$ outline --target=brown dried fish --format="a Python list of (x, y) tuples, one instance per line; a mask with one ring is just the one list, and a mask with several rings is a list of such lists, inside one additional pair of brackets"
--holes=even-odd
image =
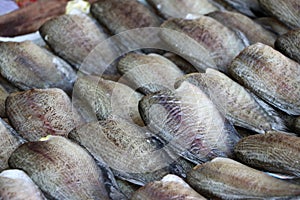
[(40, 188), (44, 193), (48, 197), (56, 199), (65, 199), (80, 200), (84, 199), (105, 200), (109, 199), (108, 194), (105, 188), (103, 175), (93, 159), (88, 153), (88, 152), (78, 145), (61, 136), (49, 136), (41, 141), (39, 141), (26, 143), (20, 146), (11, 156), (9, 160), (9, 165), (13, 168), (23, 169)]
[(88, 123), (70, 132), (69, 137), (80, 143), (82, 145), (98, 160), (107, 164), (113, 171), (116, 176), (138, 185), (143, 185), (149, 182), (160, 179), (165, 175), (169, 173), (169, 165), (174, 162), (173, 158), (168, 155), (161, 147), (160, 143), (154, 139), (153, 134), (147, 130), (129, 122), (127, 120), (117, 117), (116, 117), (105, 120), (96, 122)]
[(300, 186), (283, 181), (270, 176), (264, 173), (227, 158), (217, 158), (212, 161), (196, 166), (188, 175), (187, 182), (198, 192), (213, 198), (228, 199), (274, 199), (290, 199), (295, 196), (299, 199), (300, 191)]
[(300, 29), (292, 31), (291, 31), (278, 37), (275, 43), (275, 46), (277, 50), (278, 50), (290, 58), (300, 63)]
[(146, 7), (142, 4), (135, 0), (102, 0), (92, 4), (91, 8), (91, 12), (94, 17), (102, 24), (108, 28), (112, 33), (112, 34), (116, 34), (124, 31), (137, 28), (150, 27), (158, 27), (160, 24), (160, 22), (156, 16)]
[(133, 200), (179, 200), (177, 199), (184, 200), (205, 200), (205, 198), (192, 189), (186, 182), (177, 176), (169, 174), (170, 175), (165, 176), (161, 181), (157, 181), (149, 183), (138, 190), (134, 193), (132, 198), (130, 199)]
[(251, 19), (246, 16), (236, 12), (222, 11), (215, 11), (217, 12), (212, 12), (207, 15), (208, 16), (213, 18), (234, 31), (239, 32), (240, 32), (246, 36), (250, 43), (251, 44), (253, 44), (257, 42), (260, 42), (270, 46), (274, 46), (274, 43), (276, 39), (276, 35), (273, 33), (265, 29), (260, 25), (256, 23)]
[(265, 131), (273, 129), (284, 130), (285, 126), (283, 122), (272, 108), (267, 108), (257, 101), (257, 96), (256, 98), (243, 87), (228, 77), (224, 74), (216, 70), (212, 69), (207, 69), (205, 73), (193, 73), (185, 76), (179, 79), (175, 85), (175, 89), (179, 85), (184, 81), (188, 81), (193, 84), (200, 88), (202, 91), (206, 93), (211, 100), (217, 107), (220, 112), (230, 121), (235, 125), (249, 129), (260, 133), (264, 133)]
[(8, 160), (13, 151), (20, 145), (25, 142), (15, 131), (12, 127), (11, 127), (5, 122), (0, 118), (0, 145), (1, 149), (0, 154), (0, 171), (4, 170), (4, 169), (8, 168)]
[(62, 89), (67, 92), (71, 92), (74, 83), (76, 78), (76, 74), (75, 72), (68, 63), (30, 41), (26, 41), (24, 42), (0, 42), (0, 71), (1, 75), (7, 79), (13, 84), (22, 90), (26, 90), (35, 88), (39, 88), (41, 89), (57, 87)]
[(173, 87), (175, 80), (183, 75), (183, 72), (173, 63), (169, 60), (164, 57), (157, 54), (149, 54), (147, 55), (134, 53), (130, 53), (120, 60), (118, 65), (118, 69), (122, 75), (122, 79), (124, 79), (130, 82), (130, 86), (134, 89), (138, 89), (145, 94), (153, 93), (159, 91), (163, 89), (173, 89)]
[(55, 88), (51, 89), (34, 89), (22, 92), (11, 93), (7, 98), (6, 104), (7, 114), (10, 121), (12, 125), (17, 131), (21, 136), (30, 141), (38, 140), (42, 137), (49, 135), (56, 135), (67, 136), (68, 132), (74, 128), (81, 123), (81, 121), (76, 111), (72, 109), (72, 105), (70, 100), (68, 96), (62, 90)]
[(285, 112), (294, 115), (300, 115), (300, 74), (300, 65), (296, 62), (286, 57), (279, 52), (268, 46), (260, 43), (257, 43), (244, 49), (233, 61), (229, 69), (229, 73), (243, 85), (248, 88), (258, 96), (272, 105), (273, 105)]
[[(40, 33), (45, 41), (51, 48), (55, 53), (70, 63), (73, 67), (77, 69), (82, 68), (89, 68), (89, 73), (96, 71), (99, 75), (98, 71), (104, 72), (108, 67), (102, 58), (107, 54), (111, 54), (114, 50), (110, 44), (102, 43), (107, 39), (107, 35), (97, 25), (89, 16), (82, 14), (79, 15), (62, 15), (58, 17), (52, 19), (46, 22), (39, 30)], [(116, 74), (116, 69), (112, 67), (113, 68), (109, 68), (109, 74)], [(92, 52), (98, 55), (89, 57)]]
[(300, 20), (299, 22), (300, 14), (299, 10), (300, 8), (300, 1), (296, 0), (290, 0), (286, 1), (278, 0), (258, 0), (260, 5), (266, 12), (275, 17), (282, 22), (293, 29), (300, 28)]
[(218, 10), (218, 8), (212, 4), (209, 0), (175, 0), (170, 1), (162, 0), (146, 0), (154, 7), (155, 7), (159, 14), (165, 18), (187, 18), (196, 17)]
[(30, 178), (27, 174), (20, 170), (5, 170), (0, 173), (0, 199), (3, 200), (19, 200), (23, 199), (30, 200), (44, 200), (46, 199), (42, 193), (36, 185)]
[(258, 135), (254, 135), (246, 137), (240, 140), (235, 147), (234, 151), (238, 159), (244, 163), (252, 167), (261, 169), (269, 172), (273, 172), (287, 175), (300, 176), (300, 169), (299, 165), (300, 159), (300, 151), (299, 147), (300, 143), (300, 138), (296, 136), (292, 136), (276, 132), (269, 132), (266, 134)]
[[(161, 25), (161, 28), (171, 29), (175, 31), (171, 32), (167, 30), (162, 30), (162, 39), (169, 45), (174, 49), (185, 55), (184, 57), (196, 67), (199, 71), (204, 70), (207, 68), (216, 68), (215, 65), (222, 71), (227, 72), (227, 67), (233, 59), (244, 47), (242, 40), (238, 38), (236, 34), (228, 28), (217, 21), (210, 17), (205, 16), (201, 16), (200, 18), (192, 20), (176, 19), (172, 19), (168, 20)], [(180, 33), (184, 34), (192, 40), (192, 42), (183, 37)], [(192, 60), (188, 58), (192, 55)], [(176, 34), (176, 31), (181, 32)]]
[(196, 86), (185, 81), (173, 92), (167, 91), (163, 91), (153, 94), (145, 96), (140, 102), (139, 107), (141, 115), (145, 123), (151, 131), (157, 134), (167, 142), (168, 147), (192, 162), (197, 163), (201, 163), (219, 156), (224, 157), (232, 156), (234, 146), (239, 139), (239, 137), (234, 129), (225, 119), (217, 109), (207, 95)]
[(260, 17), (262, 18), (258, 18), (254, 19), (254, 21), (261, 25), (266, 29), (271, 31), (277, 35), (281, 35), (287, 33), (289, 30), (289, 28), (284, 24), (278, 20), (274, 18), (270, 17)]
[(142, 96), (141, 94), (136, 92), (129, 87), (121, 83), (103, 79), (99, 77), (93, 76), (83, 76), (76, 80), (73, 91), (73, 96), (72, 100), (74, 108), (78, 110), (79, 114), (83, 117), (86, 122), (89, 122), (106, 119), (110, 116), (115, 115), (130, 120), (138, 125), (143, 126), (143, 121), (140, 116), (138, 109), (138, 103)]

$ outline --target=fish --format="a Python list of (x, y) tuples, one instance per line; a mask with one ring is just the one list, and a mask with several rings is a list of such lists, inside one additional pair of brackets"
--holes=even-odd
[(290, 30), (287, 26), (278, 20), (272, 17), (262, 17), (254, 19), (255, 22), (261, 25), (266, 29), (271, 31), (277, 35), (278, 36), (279, 36), (286, 33)]
[(121, 1), (117, 0), (102, 0), (92, 4), (90, 11), (93, 16), (97, 19), (99, 23), (103, 25), (113, 34), (117, 34), (121, 32), (126, 31), (131, 29), (147, 27), (159, 27), (160, 21), (157, 16), (152, 13), (148, 8), (141, 3), (135, 0), (125, 0)]
[[(106, 53), (108, 54), (114, 51), (112, 47), (108, 45), (103, 44), (108, 36), (100, 26), (93, 20), (88, 16), (84, 14), (80, 14), (70, 15), (66, 14), (50, 19), (40, 27), (39, 32), (45, 41), (52, 51), (72, 65), (76, 69), (82, 71), (86, 68), (90, 70), (85, 73), (92, 73), (96, 70), (96, 73), (105, 72), (107, 65), (102, 58), (105, 57)], [(94, 51), (97, 51), (98, 57), (91, 56), (93, 57), (91, 59), (89, 55)], [(114, 73), (113, 68), (110, 73)], [(106, 49), (101, 49), (103, 47)]]
[(143, 94), (147, 94), (154, 93), (163, 89), (173, 89), (174, 81), (175, 83), (176, 78), (181, 77), (184, 73), (172, 62), (164, 57), (157, 54), (150, 54), (146, 55), (144, 54), (130, 53), (120, 60), (118, 67), (119, 72), (122, 74), (122, 79), (127, 80), (130, 84), (130, 86), (135, 90), (140, 90)]
[(282, 53), (288, 57), (294, 60), (299, 63), (300, 63), (300, 57), (299, 55), (300, 49), (298, 44), (300, 43), (300, 31), (299, 29), (297, 30), (290, 31), (278, 37), (275, 43), (275, 48)]
[(143, 95), (135, 91), (126, 85), (119, 81), (117, 82), (106, 80), (96, 76), (90, 76), (86, 75), (78, 78), (74, 86), (72, 100), (73, 106), (78, 112), (85, 120), (85, 122), (91, 122), (100, 120), (104, 120), (110, 117), (110, 116), (117, 115), (131, 121), (136, 124), (142, 126), (144, 125), (143, 121), (140, 116), (138, 109), (138, 103)]
[(232, 7), (237, 11), (243, 14), (252, 18), (253, 18), (257, 17), (255, 16), (264, 12), (262, 10), (260, 7), (259, 0), (221, 0), (223, 1), (230, 5)]
[(216, 106), (221, 113), (231, 122), (235, 125), (255, 131), (259, 133), (264, 133), (269, 130), (275, 129), (280, 130), (285, 130), (287, 129), (284, 122), (276, 112), (276, 111), (271, 108), (267, 108), (267, 106), (262, 104), (253, 94), (248, 91), (242, 86), (224, 74), (216, 70), (208, 68), (205, 73), (194, 73), (186, 75), (176, 81), (175, 85), (175, 89), (179, 85), (184, 81), (188, 81), (201, 89), (210, 99)]
[(30, 41), (25, 41), (23, 42), (0, 42), (0, 71), (1, 75), (17, 87), (22, 90), (27, 90), (35, 88), (44, 89), (56, 87), (61, 89), (69, 93), (71, 92), (74, 83), (77, 77), (75, 72), (70, 65), (63, 60), (58, 57), (54, 55), (50, 52), (42, 48)]
[(23, 144), (15, 150), (9, 159), (9, 163), (10, 167), (20, 169), (27, 173), (32, 180), (36, 183), (43, 192), (47, 198), (54, 199), (67, 199), (77, 200), (88, 199), (107, 200), (109, 199), (109, 195), (105, 187), (105, 182), (103, 174), (100, 170), (90, 154), (80, 146), (61, 136), (52, 136), (50, 135), (40, 141), (28, 142)]
[(293, 184), (280, 180), (255, 169), (249, 167), (229, 158), (216, 158), (210, 162), (198, 165), (188, 174), (187, 183), (197, 191), (207, 197), (214, 199), (286, 199), (291, 199), (295, 197), (299, 198), (300, 190), (300, 185)]
[(227, 67), (233, 59), (236, 56), (243, 50), (245, 46), (242, 40), (231, 30), (213, 18), (206, 16), (201, 16), (200, 18), (189, 20), (176, 18), (165, 21), (161, 26), (162, 29), (161, 34), (161, 38), (174, 49), (186, 56), (182, 56), (193, 64), (196, 69), (200, 72), (208, 68), (216, 68), (227, 73)]
[(1, 84), (0, 82), (0, 117), (5, 118), (6, 116), (5, 103), (6, 99), (9, 94), (9, 93)]
[(274, 44), (277, 37), (275, 34), (265, 29), (259, 24), (255, 22), (250, 18), (242, 14), (236, 12), (222, 11), (217, 11), (209, 13), (206, 15), (213, 18), (234, 31), (239, 33), (240, 32), (245, 35), (251, 45), (257, 42), (259, 42), (274, 47)]
[(176, 64), (178, 68), (179, 68), (186, 74), (197, 72), (198, 72), (193, 65), (186, 60), (174, 53), (168, 52), (162, 55), (171, 61), (175, 64)]
[(66, 137), (69, 131), (82, 123), (82, 120), (76, 111), (72, 106), (70, 99), (65, 92), (57, 88), (52, 88), (50, 89), (35, 89), (19, 92), (11, 93), (7, 98), (6, 103), (7, 115), (14, 129), (25, 139), (31, 141), (35, 141), (50, 134), (51, 135), (60, 135)]
[(131, 199), (132, 200), (158, 200), (156, 199), (165, 200), (179, 200), (177, 199), (186, 200), (203, 200), (207, 199), (205, 198), (192, 189), (184, 180), (179, 177), (175, 175), (167, 174), (162, 180), (149, 183), (136, 191), (133, 195)]
[(300, 113), (300, 71), (300, 65), (296, 62), (288, 58), (279, 52), (268, 46), (261, 43), (256, 43), (244, 49), (232, 62), (229, 68), (229, 74), (234, 78), (242, 85), (249, 89), (252, 92), (263, 100), (290, 115), (299, 115)]
[(166, 19), (171, 18), (184, 18), (197, 17), (214, 11), (218, 10), (218, 8), (208, 0), (184, 0), (186, 1), (178, 0), (169, 1), (157, 0), (147, 0), (148, 3), (153, 6), (162, 17)]
[(8, 164), (8, 160), (10, 156), (13, 152), (16, 149), (22, 144), (26, 141), (9, 125), (1, 118), (0, 119), (0, 139), (1, 137), (0, 144), (1, 148), (0, 155), (0, 171), (7, 169), (9, 167)]
[(156, 139), (154, 135), (149, 130), (145, 129), (117, 116), (114, 116), (109, 119), (88, 123), (71, 131), (68, 137), (85, 147), (95, 158), (97, 160), (104, 163), (111, 168), (115, 176), (122, 179), (137, 185), (143, 186), (149, 182), (159, 179), (170, 172), (169, 167), (175, 161), (175, 157), (165, 152), (160, 141)]
[(234, 151), (236, 155), (237, 159), (249, 166), (262, 170), (270, 172), (277, 173), (299, 177), (300, 173), (299, 162), (300, 162), (299, 151), (300, 138), (296, 136), (293, 136), (274, 131), (270, 131), (265, 134), (259, 135), (252, 135), (244, 138), (239, 141), (236, 145)]
[(240, 137), (231, 124), (223, 116), (205, 93), (196, 86), (186, 81), (185, 81), (174, 91), (163, 91), (145, 96), (142, 99), (139, 104), (139, 108), (141, 116), (148, 128), (155, 134), (166, 142), (166, 149), (171, 149), (176, 153), (188, 160), (196, 164), (206, 162), (216, 157), (231, 157), (233, 154), (233, 149)]
[(300, 24), (299, 19), (300, 15), (299, 10), (300, 6), (300, 2), (297, 0), (282, 1), (274, 0), (259, 0), (260, 7), (268, 14), (274, 17), (282, 22), (289, 27), (293, 29), (295, 29), (300, 28)]

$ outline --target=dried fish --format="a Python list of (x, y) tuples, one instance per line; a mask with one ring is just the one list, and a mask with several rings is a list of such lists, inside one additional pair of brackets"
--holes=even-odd
[(5, 103), (6, 99), (9, 94), (9, 93), (0, 83), (0, 117), (6, 117)]
[(259, 0), (221, 0), (227, 3), (235, 9), (240, 12), (250, 17), (256, 17), (256, 14), (264, 12), (260, 9)]
[(300, 73), (300, 65), (296, 62), (286, 57), (272, 48), (259, 42), (244, 49), (233, 61), (229, 69), (229, 73), (240, 83), (264, 100), (274, 106), (289, 114), (296, 115), (300, 114)]
[(68, 199), (77, 200), (88, 199), (107, 200), (109, 199), (108, 194), (105, 188), (103, 175), (93, 159), (88, 153), (88, 152), (78, 145), (61, 136), (49, 136), (41, 141), (29, 142), (22, 145), (12, 154), (9, 160), (9, 165), (13, 168), (23, 169), (39, 187), (47, 197), (57, 199)]
[(0, 199), (3, 200), (19, 200), (23, 199), (30, 200), (45, 200), (45, 197), (36, 185), (30, 178), (27, 174), (20, 170), (5, 170), (0, 173)]
[(179, 67), (183, 72), (187, 74), (191, 73), (198, 72), (192, 64), (191, 64), (187, 61), (181, 57), (173, 53), (172, 53), (169, 52), (162, 55), (171, 61)]
[(283, 181), (270, 176), (264, 173), (227, 158), (217, 158), (212, 161), (197, 166), (188, 174), (187, 181), (196, 191), (212, 198), (228, 199), (290, 199), (293, 197), (299, 198), (300, 192), (300, 186)]
[(186, 182), (179, 177), (174, 175), (169, 174), (164, 177), (161, 181), (158, 181), (152, 182), (144, 186), (135, 192), (132, 197), (131, 200), (158, 200), (156, 199), (165, 200), (179, 200), (177, 199), (186, 200), (205, 200), (205, 198), (192, 189)]
[(36, 88), (44, 89), (49, 88), (57, 87), (62, 89), (67, 92), (71, 92), (74, 83), (76, 78), (76, 74), (70, 65), (63, 60), (42, 48), (30, 41), (23, 42), (0, 42), (0, 71), (1, 75), (7, 79), (13, 84), (20, 89), (25, 90)]
[(266, 29), (271, 31), (277, 35), (281, 35), (287, 33), (289, 30), (289, 28), (284, 24), (278, 20), (274, 18), (270, 17), (260, 17), (262, 18), (258, 18), (254, 19), (254, 21), (261, 25)]
[(219, 156), (222, 157), (232, 156), (234, 146), (239, 139), (239, 137), (234, 129), (225, 119), (217, 109), (208, 96), (197, 87), (185, 81), (174, 92), (168, 91), (163, 91), (150, 95), (145, 96), (140, 102), (139, 107), (141, 115), (145, 123), (151, 131), (157, 134), (167, 142), (167, 147), (173, 150), (192, 162), (196, 163), (201, 163)]
[(30, 141), (38, 140), (42, 137), (49, 135), (56, 135), (67, 136), (68, 132), (74, 128), (82, 123), (80, 118), (77, 113), (76, 110), (72, 109), (72, 105), (70, 100), (68, 96), (62, 90), (55, 88), (51, 89), (34, 89), (22, 92), (11, 93), (7, 98), (6, 104), (7, 114), (10, 121), (12, 125), (21, 136)]
[(269, 172), (273, 172), (282, 174), (291, 175), (299, 177), (300, 175), (300, 169), (299, 165), (300, 159), (300, 152), (299, 148), (300, 142), (300, 138), (296, 136), (292, 136), (276, 132), (269, 132), (266, 134), (249, 136), (244, 138), (238, 142), (235, 148), (235, 153), (238, 159), (244, 163), (252, 167), (261, 169)]

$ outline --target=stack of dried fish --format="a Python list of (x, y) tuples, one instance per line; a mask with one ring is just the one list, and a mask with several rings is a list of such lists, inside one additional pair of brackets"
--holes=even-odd
[(300, 2), (296, 0), (283, 1), (273, 0), (149, 0), (145, 1), (129, 0), (100, 0), (91, 5), (91, 15), (80, 14), (59, 16), (46, 22), (40, 29), (40, 33), (48, 46), (42, 47), (30, 41), (18, 42), (0, 42), (0, 118), (0, 183), (0, 199), (110, 199), (114, 200), (237, 199), (300, 199), (300, 187), (296, 180), (300, 178), (300, 138), (296, 135), (300, 133), (300, 32), (299, 17)]

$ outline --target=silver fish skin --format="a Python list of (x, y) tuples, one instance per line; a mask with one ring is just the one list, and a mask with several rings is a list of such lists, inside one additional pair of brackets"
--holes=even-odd
[(205, 14), (218, 10), (218, 8), (212, 4), (209, 0), (184, 0), (186, 1), (178, 0), (169, 1), (159, 0), (147, 0), (147, 2), (154, 7), (161, 16), (167, 19), (170, 18), (183, 18), (198, 17)]
[(186, 60), (174, 53), (168, 52), (162, 55), (171, 61), (175, 64), (186, 74), (198, 72), (193, 65)]
[(260, 7), (259, 0), (221, 0), (228, 4), (239, 12), (243, 14), (253, 18), (257, 16), (255, 15), (262, 12), (262, 10)]
[[(175, 32), (174, 33), (166, 30), (162, 30), (162, 39), (169, 45), (188, 56), (191, 55), (196, 58), (195, 53), (199, 56), (196, 63), (191, 62), (197, 69), (204, 70), (209, 67), (216, 68), (215, 65), (222, 71), (227, 72), (227, 67), (233, 59), (236, 56), (243, 50), (245, 46), (242, 40), (231, 30), (216, 20), (210, 17), (202, 16), (196, 19), (190, 20), (180, 19), (176, 18), (165, 21), (161, 26), (161, 28), (169, 29), (177, 31), (184, 34), (188, 37), (192, 38), (193, 42), (183, 39), (183, 36)], [(187, 48), (191, 45), (187, 44), (189, 43), (192, 45), (192, 49)], [(196, 49), (201, 50), (198, 52), (192, 52)], [(181, 44), (186, 43), (185, 46)], [(207, 59), (209, 62), (205, 63)], [(196, 44), (192, 43), (196, 41)], [(212, 58), (212, 61), (208, 60)], [(181, 40), (176, 39), (180, 38)], [(186, 60), (190, 61), (189, 59)]]
[(144, 185), (149, 182), (156, 180), (158, 180), (170, 172), (168, 167), (175, 160), (170, 156), (161, 148), (161, 144), (156, 142), (153, 138), (153, 134), (149, 131), (134, 124), (126, 120), (116, 116), (102, 121), (88, 123), (75, 129), (69, 133), (69, 138), (76, 141), (86, 148), (96, 159), (107, 164), (113, 171), (116, 177), (126, 180), (137, 185)]
[(169, 89), (171, 90), (175, 88), (173, 86), (176, 79), (184, 74), (174, 63), (164, 57), (157, 54), (149, 54), (147, 55), (134, 53), (130, 53), (120, 60), (118, 65), (118, 69), (122, 75), (122, 79), (127, 80), (130, 84), (133, 89), (139, 89), (142, 93), (147, 94), (153, 93), (159, 91), (163, 89)]
[(295, 176), (299, 177), (300, 173), (299, 162), (300, 162), (299, 151), (300, 138), (296, 136), (293, 136), (274, 131), (273, 131), (260, 135), (254, 135), (246, 137), (240, 140), (235, 147), (234, 151), (238, 159), (242, 162), (249, 166), (260, 169), (265, 171)]
[(175, 200), (179, 199), (184, 200), (203, 200), (207, 199), (205, 198), (192, 189), (184, 180), (179, 177), (178, 176), (169, 174), (169, 175), (164, 176), (162, 180), (149, 183), (138, 190), (134, 193), (131, 199), (132, 200), (156, 200), (158, 199), (163, 200)]
[(84, 14), (80, 14), (78, 15), (62, 15), (49, 20), (40, 27), (39, 31), (44, 40), (49, 46), (56, 54), (64, 59), (72, 65), (75, 69), (79, 69), (83, 63), (86, 64), (84, 61), (91, 52), (103, 41), (108, 37), (96, 24), (91, 18)]
[(82, 123), (82, 120), (76, 111), (72, 108), (72, 104), (69, 98), (66, 93), (61, 90), (56, 88), (50, 89), (34, 89), (26, 91), (20, 92), (12, 93), (7, 97), (6, 104), (7, 114), (10, 121), (12, 125), (21, 136), (27, 140), (32, 141), (38, 140), (42, 137), (49, 135), (56, 135), (67, 136), (68, 132), (74, 128)]
[(103, 0), (96, 2), (91, 5), (91, 13), (99, 22), (101, 24), (108, 28), (112, 34), (117, 34), (124, 31), (137, 28), (150, 27), (157, 27), (160, 25), (160, 21), (157, 16), (152, 13), (148, 8), (139, 2), (135, 0)]
[(260, 42), (273, 47), (276, 39), (277, 38), (275, 34), (265, 29), (259, 24), (255, 22), (250, 18), (242, 14), (236, 12), (222, 11), (216, 11), (208, 14), (206, 15), (213, 18), (234, 31), (239, 31), (243, 33), (247, 38), (249, 40), (250, 44), (253, 44), (257, 42)]
[(149, 129), (167, 142), (167, 147), (194, 163), (198, 164), (212, 159), (216, 157), (228, 157), (232, 156), (234, 146), (239, 139), (239, 136), (234, 129), (217, 109), (216, 107), (205, 93), (196, 86), (185, 81), (174, 92), (168, 91), (163, 91), (150, 95), (145, 96), (140, 102), (139, 107), (142, 118)]
[(290, 30), (287, 26), (278, 20), (274, 18), (270, 17), (262, 17), (254, 19), (255, 22), (261, 25), (266, 29), (269, 30), (274, 33), (278, 36), (279, 36), (286, 33)]
[(46, 200), (46, 199), (38, 187), (30, 178), (27, 174), (20, 170), (15, 170), (11, 169), (9, 170), (5, 170), (0, 173), (0, 199), (3, 200), (20, 200), (24, 199), (29, 200)]
[(48, 51), (42, 48), (30, 41), (26, 41), (22, 42), (0, 42), (0, 71), (1, 75), (11, 82), (15, 86), (22, 90), (26, 90), (36, 88), (44, 89), (49, 88), (57, 87), (62, 89), (70, 93), (72, 89), (74, 83), (77, 77), (75, 72), (70, 65), (60, 58), (54, 55)]
[(175, 85), (175, 89), (179, 85), (184, 81), (187, 81), (199, 87), (202, 91), (206, 93), (211, 100), (217, 107), (220, 112), (230, 121), (235, 125), (249, 129), (255, 131), (259, 133), (264, 133), (269, 130), (276, 129), (281, 130), (285, 130), (286, 128), (283, 121), (276, 112), (270, 108), (272, 110), (267, 109), (259, 103), (255, 97), (242, 86), (234, 81), (224, 74), (216, 70), (212, 69), (207, 69), (205, 73), (194, 73), (186, 75), (178, 80)]
[(9, 125), (2, 119), (0, 117), (0, 139), (1, 137), (0, 144), (1, 148), (0, 155), (0, 171), (1, 171), (8, 168), (8, 160), (10, 156), (16, 148), (26, 141), (18, 135), (18, 133)]
[(188, 174), (187, 181), (196, 191), (204, 195), (213, 199), (222, 199), (226, 200), (241, 199), (273, 200), (276, 199), (280, 200), (287, 199), (299, 198), (300, 192), (300, 185), (293, 184), (280, 180), (255, 169), (251, 168), (236, 161), (226, 158), (217, 158), (212, 161), (197, 166)]
[(122, 117), (132, 121), (132, 122), (142, 126), (144, 125), (139, 113), (138, 108), (138, 101), (144, 96), (135, 91), (126, 85), (121, 83), (103, 79), (101, 77), (93, 76), (81, 76), (76, 82), (74, 86), (72, 102), (74, 107), (78, 110), (79, 114), (82, 115), (85, 121), (89, 122), (106, 119), (114, 115)]
[(47, 197), (56, 199), (77, 200), (87, 199), (100, 200), (109, 200), (108, 193), (105, 188), (104, 179), (103, 175), (93, 159), (87, 151), (78, 145), (63, 137), (59, 136), (48, 136), (41, 141), (29, 142), (22, 145), (12, 154), (9, 160), (9, 164), (11, 168), (16, 168), (21, 169), (28, 174), (33, 181), (38, 185), (45, 195)]
[(258, 0), (261, 7), (264, 10), (269, 14), (274, 17), (281, 21), (288, 26), (293, 29), (295, 29), (300, 28), (300, 24), (299, 20), (300, 14), (299, 10), (300, 8), (300, 2), (297, 0), (282, 1), (278, 0)]
[(300, 49), (299, 44), (300, 46), (300, 29), (296, 30), (290, 31), (289, 32), (278, 37), (275, 43), (275, 48), (288, 57), (300, 63), (300, 54), (299, 56)]
[(286, 57), (279, 52), (268, 46), (261, 43), (257, 43), (246, 48), (234, 59), (229, 68), (230, 75), (236, 79), (241, 84), (252, 91), (255, 94), (265, 101), (290, 115), (299, 115), (300, 113), (300, 71), (300, 65), (296, 62)]

